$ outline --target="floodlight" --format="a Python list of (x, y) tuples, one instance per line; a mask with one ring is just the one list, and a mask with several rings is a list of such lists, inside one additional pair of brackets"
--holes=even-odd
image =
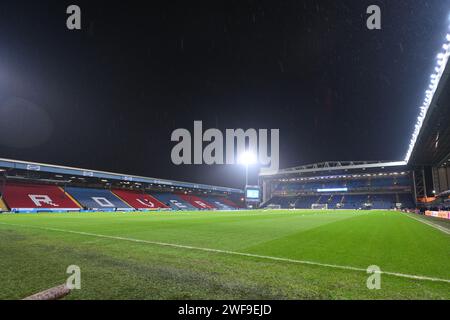
[(247, 151), (243, 153), (242, 153), (240, 157), (239, 162), (240, 164), (249, 165), (255, 164), (257, 160), (256, 156), (254, 153)]
[(249, 151), (246, 151), (242, 153), (239, 158), (238, 163), (245, 165), (245, 177), (246, 179), (245, 184), (247, 187), (248, 183), (248, 169), (249, 165), (255, 164), (257, 162), (257, 158), (255, 154)]

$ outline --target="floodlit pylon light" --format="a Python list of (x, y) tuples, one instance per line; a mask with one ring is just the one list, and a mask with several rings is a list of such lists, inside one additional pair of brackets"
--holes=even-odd
[(251, 165), (256, 163), (257, 159), (255, 154), (249, 151), (247, 151), (242, 153), (239, 159), (239, 163), (245, 165)]
[(238, 163), (245, 165), (245, 186), (249, 185), (248, 184), (248, 169), (249, 165), (252, 165), (256, 163), (257, 162), (257, 158), (255, 154), (249, 151), (244, 151), (240, 156), (238, 160)]

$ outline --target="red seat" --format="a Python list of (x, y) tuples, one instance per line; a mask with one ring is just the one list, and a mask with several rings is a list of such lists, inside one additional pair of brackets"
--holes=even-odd
[(215, 206), (200, 198), (196, 196), (192, 195), (190, 195), (180, 194), (179, 197), (186, 201), (195, 207), (199, 209), (216, 209), (216, 207)]
[(129, 205), (139, 210), (148, 210), (165, 209), (170, 208), (158, 200), (148, 194), (142, 192), (116, 189), (112, 192)]
[(234, 208), (242, 208), (242, 206), (238, 204), (234, 203), (234, 202), (227, 198), (224, 198), (220, 200), (225, 204)]
[(69, 210), (78, 210), (80, 209), (79, 205), (66, 195), (64, 191), (59, 187), (55, 186), (32, 184), (11, 183), (7, 183), (4, 189), (3, 194), (4, 200), (9, 207), (14, 211), (19, 210), (30, 210), (43, 209), (51, 211), (56, 211), (60, 210), (64, 211)]

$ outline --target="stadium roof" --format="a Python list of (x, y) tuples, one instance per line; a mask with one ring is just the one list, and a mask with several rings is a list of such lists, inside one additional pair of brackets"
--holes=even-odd
[(195, 189), (225, 192), (240, 193), (244, 192), (240, 189), (231, 188), (209, 185), (192, 183), (161, 179), (146, 177), (101, 171), (48, 164), (7, 159), (0, 158), (0, 169), (12, 169), (47, 173), (72, 176), (105, 179), (117, 181), (132, 182), (143, 183), (157, 185)]
[(415, 165), (427, 165), (436, 166), (441, 165), (450, 160), (450, 129), (449, 125), (450, 121), (450, 89), (449, 76), (450, 70), (448, 65), (448, 61), (450, 56), (450, 34), (447, 34), (445, 43), (443, 44), (442, 49), (436, 56), (436, 66), (432, 75), (431, 73), (429, 87), (425, 92), (425, 97), (420, 109), (420, 113), (418, 117), (405, 160)]
[(284, 169), (279, 170), (276, 174), (267, 174), (261, 173), (259, 177), (271, 177), (283, 175), (322, 172), (337, 171), (348, 170), (365, 169), (378, 168), (383, 169), (387, 167), (401, 167), (406, 165), (406, 161), (393, 161), (389, 162), (375, 161), (331, 161), (327, 162), (323, 162), (314, 164), (305, 165), (297, 167)]
[(414, 165), (425, 165), (438, 166), (443, 164), (450, 159), (450, 82), (449, 80), (450, 68), (448, 64), (444, 71), (438, 86), (431, 102), (420, 132), (418, 136), (410, 158), (410, 163)]

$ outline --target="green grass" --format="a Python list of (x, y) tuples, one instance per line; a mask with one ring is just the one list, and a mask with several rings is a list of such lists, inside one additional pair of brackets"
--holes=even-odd
[[(304, 211), (201, 212), (161, 213), (91, 213), (0, 215), (0, 299), (18, 299), (65, 282), (67, 266), (75, 264), (81, 268), (82, 288), (74, 291), (66, 299), (450, 299), (450, 282), (418, 280), (382, 274), (380, 290), (369, 290), (366, 286), (367, 275), (365, 271), (350, 270), (221, 252), (214, 252), (189, 248), (165, 246), (154, 242), (220, 250), (365, 269), (371, 265), (377, 265), (384, 271), (450, 280), (450, 236), (401, 213), (381, 211)], [(132, 239), (148, 241), (137, 242)]]

